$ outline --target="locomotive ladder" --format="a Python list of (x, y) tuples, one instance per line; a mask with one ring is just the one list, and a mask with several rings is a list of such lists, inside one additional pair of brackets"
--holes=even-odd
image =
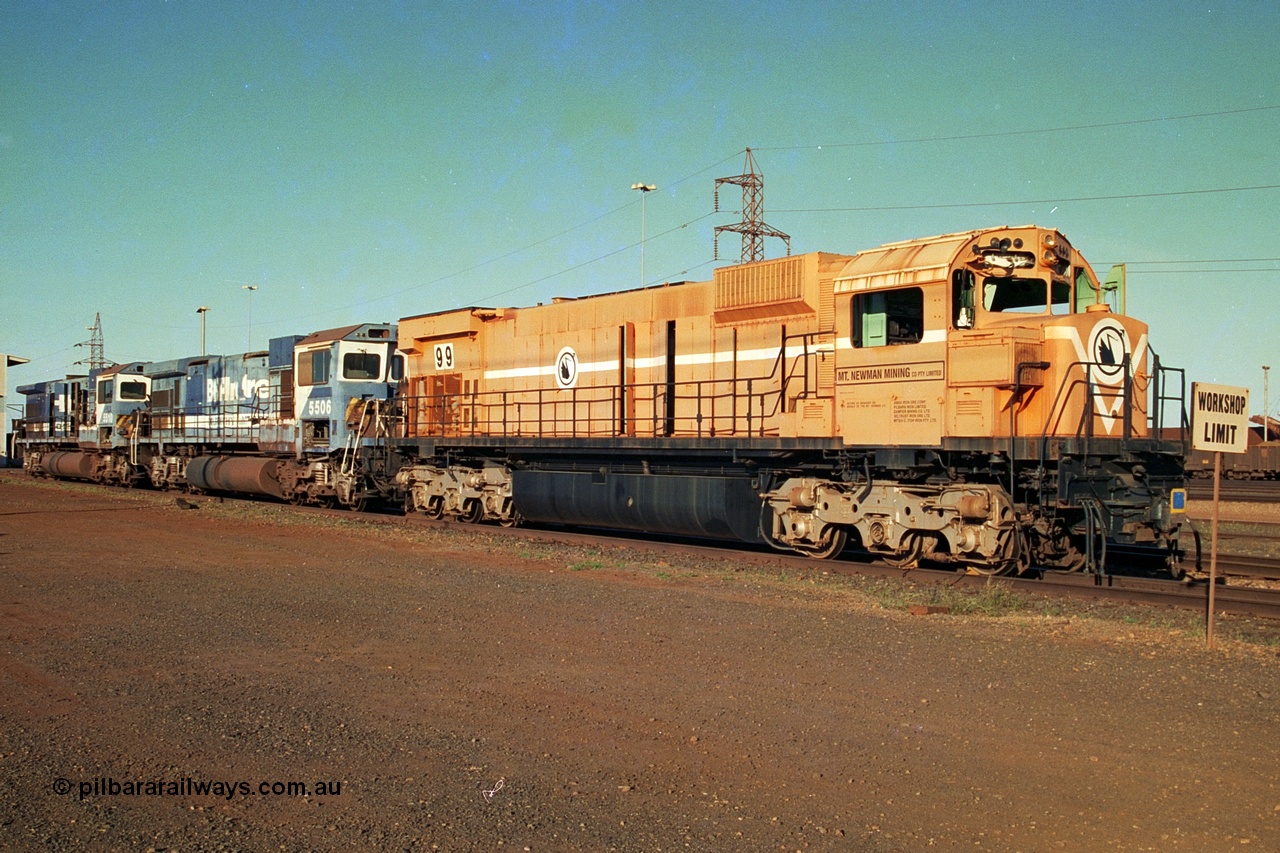
[(369, 399), (364, 401), (360, 417), (355, 428), (350, 430), (344, 445), (342, 458), (340, 464), (340, 473), (347, 475), (353, 475), (355, 470), (359, 443), (367, 427), (371, 422), (375, 427), (375, 434), (384, 431), (377, 428), (381, 421), (377, 416), (378, 401), (373, 399)]
[(130, 431), (129, 442), (129, 464), (135, 467), (138, 463), (138, 455), (141, 427), (141, 409), (133, 413), (133, 425)]

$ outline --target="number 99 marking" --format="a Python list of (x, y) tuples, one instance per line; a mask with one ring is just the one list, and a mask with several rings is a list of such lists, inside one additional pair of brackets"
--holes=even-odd
[(451, 370), (454, 366), (454, 359), (453, 348), (451, 343), (435, 345), (434, 352), (435, 366), (437, 370)]

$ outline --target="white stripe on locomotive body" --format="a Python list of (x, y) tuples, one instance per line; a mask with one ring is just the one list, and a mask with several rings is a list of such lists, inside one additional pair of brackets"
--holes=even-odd
[[(488, 370), (484, 371), (484, 379), (489, 380), (551, 376), (555, 374), (555, 365), (540, 365), (536, 366)], [(712, 353), (696, 353), (676, 354), (676, 366), (688, 366), (731, 363), (735, 361), (735, 352), (731, 350)], [(761, 361), (775, 361), (778, 357), (779, 348), (761, 348), (736, 351), (736, 360), (740, 362)], [(627, 369), (653, 369), (665, 366), (667, 362), (666, 354), (654, 357), (626, 359)], [(617, 371), (619, 361), (614, 360), (578, 363), (578, 374), (612, 371)], [(810, 346), (806, 351), (811, 354), (835, 351), (835, 344), (823, 343)], [(786, 358), (802, 357), (806, 352), (805, 346), (793, 345), (786, 348)]]
[[(526, 367), (486, 370), (483, 377), (487, 380), (497, 380), (555, 375), (555, 365), (538, 365)], [(736, 359), (732, 350), (713, 353), (676, 354), (676, 366), (688, 366), (731, 363)], [(1084, 348), (1079, 337), (1079, 331), (1073, 327), (1046, 326), (1045, 338), (1070, 340), (1084, 361)], [(760, 348), (737, 351), (736, 358), (737, 362), (772, 361), (778, 358), (778, 348)], [(808, 349), (809, 354), (855, 349), (851, 337), (843, 336), (830, 343), (815, 344)], [(666, 366), (666, 355), (645, 358), (627, 359), (627, 369), (653, 369)], [(617, 370), (618, 360), (579, 363), (578, 374), (612, 371)], [(918, 344), (945, 343), (948, 338), (946, 329), (932, 329), (924, 332)], [(1146, 352), (1146, 337), (1144, 333), (1135, 347), (1134, 360), (1136, 364)], [(803, 356), (806, 351), (803, 346), (793, 345), (787, 347), (785, 356), (789, 359)]]
[(230, 412), (223, 414), (187, 414), (178, 411), (172, 415), (165, 413), (165, 417), (182, 418), (181, 425), (156, 427), (156, 431), (167, 435), (184, 433), (193, 431), (214, 432), (231, 427), (250, 427), (263, 420), (274, 421), (263, 417), (257, 412)]

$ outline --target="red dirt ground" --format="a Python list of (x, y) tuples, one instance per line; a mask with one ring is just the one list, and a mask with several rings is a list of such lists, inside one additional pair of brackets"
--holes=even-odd
[[(1274, 649), (1231, 644), (1212, 652), (1187, 633), (1060, 617), (914, 617), (884, 610), (851, 587), (737, 570), (732, 556), (686, 563), (645, 555), (642, 546), (601, 554), (479, 530), (338, 519), (268, 505), (200, 498), (197, 511), (183, 511), (170, 496), (36, 482), (6, 472), (0, 488), (0, 847), (38, 849), (778, 850), (1280, 850), (1280, 662)], [(341, 782), (338, 794), (272, 795), (271, 782)], [(231, 795), (191, 786), (230, 782)]]

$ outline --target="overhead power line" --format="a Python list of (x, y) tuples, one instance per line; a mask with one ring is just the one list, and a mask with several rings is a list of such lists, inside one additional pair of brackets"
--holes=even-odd
[[(1178, 121), (1280, 110), (1280, 104), (1218, 111), (1055, 127), (893, 140), (870, 140), (819, 145), (767, 146), (755, 147), (755, 151), (781, 151), (847, 147), (859, 147), (908, 143), (940, 142), (1074, 131)], [(405, 288), (294, 318), (298, 319), (351, 309), (421, 290), (475, 271), (522, 253), (605, 219), (639, 203), (634, 200), (547, 236), (457, 270)], [(774, 213), (849, 212), (888, 210), (908, 210), (1038, 204), (1060, 202), (1113, 200), (1278, 188), (1272, 186), (1108, 196), (1038, 201), (964, 203), (844, 208), (778, 210)], [(612, 256), (633, 246), (628, 246), (511, 288), (489, 295), (498, 296), (539, 283)], [(701, 168), (681, 178), (661, 182), (668, 188), (673, 188), (718, 168), (741, 154), (742, 150)], [(655, 236), (677, 231), (713, 214), (706, 214)]]
[(1036, 199), (1009, 201), (1002, 201), (871, 206), (832, 208), (780, 209), (775, 213), (808, 213), (863, 212), (898, 210), (915, 210), (1051, 204), (1123, 200), (1253, 191), (1280, 189), (1280, 185), (1260, 185), (1258, 186), (1162, 192), (1154, 193), (1124, 194), (1084, 197)]
[[(637, 247), (640, 243), (636, 242), (604, 253), (596, 257), (583, 261), (561, 270), (502, 290), (487, 294), (482, 298), (489, 299), (508, 294), (536, 284), (541, 283)], [(650, 239), (663, 236), (683, 229), (715, 214), (711, 212), (654, 235)]]
[(1233, 259), (1198, 259), (1176, 260), (1131, 261), (1125, 262), (1131, 265), (1172, 264), (1247, 263), (1270, 262), (1280, 262), (1280, 258), (1235, 258)]
[(866, 147), (917, 143), (958, 141), (1098, 129), (1204, 118), (1238, 114), (1280, 110), (1280, 104), (1260, 107), (1247, 108), (1201, 113), (1087, 124), (1083, 124), (1046, 128), (1012, 130), (982, 133), (886, 140), (871, 140), (852, 142), (781, 146), (757, 146), (756, 151), (783, 151), (854, 147)]
[(1165, 275), (1191, 273), (1212, 273), (1217, 274), (1240, 273), (1256, 273), (1261, 272), (1280, 273), (1280, 268), (1232, 268), (1228, 269), (1214, 268), (1207, 268), (1203, 269), (1146, 270), (1129, 270), (1130, 275), (1150, 274), (1155, 275)]

